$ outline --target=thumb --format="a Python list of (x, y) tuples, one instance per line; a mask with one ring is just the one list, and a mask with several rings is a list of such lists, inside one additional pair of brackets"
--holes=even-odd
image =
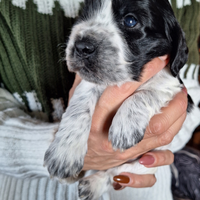
[[(126, 98), (132, 94), (137, 88), (137, 86), (132, 82), (127, 82), (120, 87), (116, 86), (110, 86), (105, 90), (97, 103), (93, 116), (92, 123), (91, 132), (93, 133), (97, 133), (102, 132), (107, 133), (113, 118), (117, 110)], [(107, 134), (106, 137), (107, 139)]]
[(155, 58), (144, 66), (144, 70), (140, 82), (128, 82), (119, 87), (117, 86), (110, 86), (105, 90), (97, 103), (93, 117), (91, 132), (107, 132), (109, 128), (112, 121), (112, 119), (115, 114), (117, 110), (126, 98), (133, 94), (136, 89), (142, 84), (148, 80), (161, 70), (167, 65), (169, 57), (167, 55), (157, 58)]

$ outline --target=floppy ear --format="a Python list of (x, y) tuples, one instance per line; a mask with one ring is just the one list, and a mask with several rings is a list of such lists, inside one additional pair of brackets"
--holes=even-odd
[[(166, 22), (165, 27), (165, 32), (168, 39), (171, 44), (170, 62), (170, 66), (171, 72), (173, 76), (177, 76), (180, 70), (184, 65), (187, 61), (188, 57), (188, 49), (186, 43), (185, 36), (177, 21), (174, 16), (174, 19), (171, 18), (170, 21)], [(166, 19), (169, 20), (169, 19), (170, 18)]]

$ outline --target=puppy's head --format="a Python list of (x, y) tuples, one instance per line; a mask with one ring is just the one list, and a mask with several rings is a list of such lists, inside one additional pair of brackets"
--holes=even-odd
[(118, 84), (128, 81), (139, 80), (141, 76), (144, 65), (155, 57), (161, 56), (166, 54), (170, 54), (170, 65), (173, 76), (176, 76), (187, 60), (187, 48), (182, 30), (179, 25), (167, 0), (92, 0), (85, 0), (85, 5), (82, 14), (72, 30), (66, 51), (67, 55), (67, 64), (70, 71), (77, 72), (82, 78), (94, 83), (107, 85)]

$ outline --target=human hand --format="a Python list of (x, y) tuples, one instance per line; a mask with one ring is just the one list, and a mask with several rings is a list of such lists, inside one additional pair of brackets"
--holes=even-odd
[[(139, 86), (165, 67), (168, 61), (168, 57), (163, 55), (162, 59), (156, 58), (146, 65), (141, 82), (127, 83), (121, 86), (120, 88), (116, 86), (109, 87), (105, 90), (97, 104), (93, 117), (92, 125), (90, 135), (88, 141), (88, 151), (86, 155), (83, 170), (91, 170), (89, 169), (103, 170), (117, 166), (127, 161), (135, 158), (157, 147), (168, 144), (178, 132), (181, 127), (186, 115), (187, 100), (187, 96), (185, 92), (181, 92), (170, 102), (168, 107), (162, 109), (162, 113), (153, 117), (146, 131), (144, 139), (137, 145), (129, 149), (122, 153), (119, 151), (114, 151), (111, 144), (108, 140), (108, 131), (113, 117), (123, 101), (135, 91)], [(171, 164), (173, 161), (173, 154), (169, 151), (159, 151), (146, 154), (147, 155), (152, 154), (154, 162), (152, 165), (142, 163), (146, 166), (152, 167)], [(130, 182), (129, 186), (137, 187), (144, 187), (151, 186), (155, 181), (155, 177), (152, 175), (137, 175), (129, 174), (130, 178), (134, 176), (134, 182)], [(74, 89), (81, 79), (77, 77), (73, 88), (70, 93), (71, 96)], [(148, 159), (145, 159), (145, 154), (141, 159), (148, 161)], [(139, 181), (140, 185), (137, 184)]]

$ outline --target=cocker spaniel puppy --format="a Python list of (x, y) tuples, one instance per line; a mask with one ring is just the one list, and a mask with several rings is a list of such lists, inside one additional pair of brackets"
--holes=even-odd
[[(114, 117), (109, 130), (109, 138), (114, 149), (125, 150), (132, 147), (143, 139), (145, 130), (152, 116), (158, 113), (162, 107), (167, 106), (168, 102), (181, 90), (183, 86), (181, 81), (178, 76), (179, 71), (187, 61), (188, 48), (187, 48), (183, 32), (180, 27), (167, 0), (85, 0), (85, 5), (81, 15), (72, 30), (66, 51), (66, 57), (69, 70), (78, 73), (83, 80), (76, 89), (63, 116), (57, 133), (55, 139), (45, 154), (45, 163), (51, 176), (54, 176), (60, 179), (64, 179), (69, 182), (77, 179), (82, 169), (87, 149), (87, 142), (90, 131), (92, 117), (96, 103), (107, 86), (112, 85), (121, 85), (126, 82), (131, 82), (140, 81), (145, 64), (152, 60), (153, 58), (169, 54), (170, 58), (169, 64), (146, 83), (139, 87), (135, 93), (124, 101)], [(106, 171), (100, 171), (90, 176), (81, 179), (79, 183), (79, 197), (84, 200), (88, 199), (92, 200), (98, 198), (112, 186), (114, 176), (122, 172), (128, 172), (144, 174), (151, 173), (155, 173), (155, 168), (146, 168), (135, 161)], [(188, 111), (193, 104), (189, 101)]]

